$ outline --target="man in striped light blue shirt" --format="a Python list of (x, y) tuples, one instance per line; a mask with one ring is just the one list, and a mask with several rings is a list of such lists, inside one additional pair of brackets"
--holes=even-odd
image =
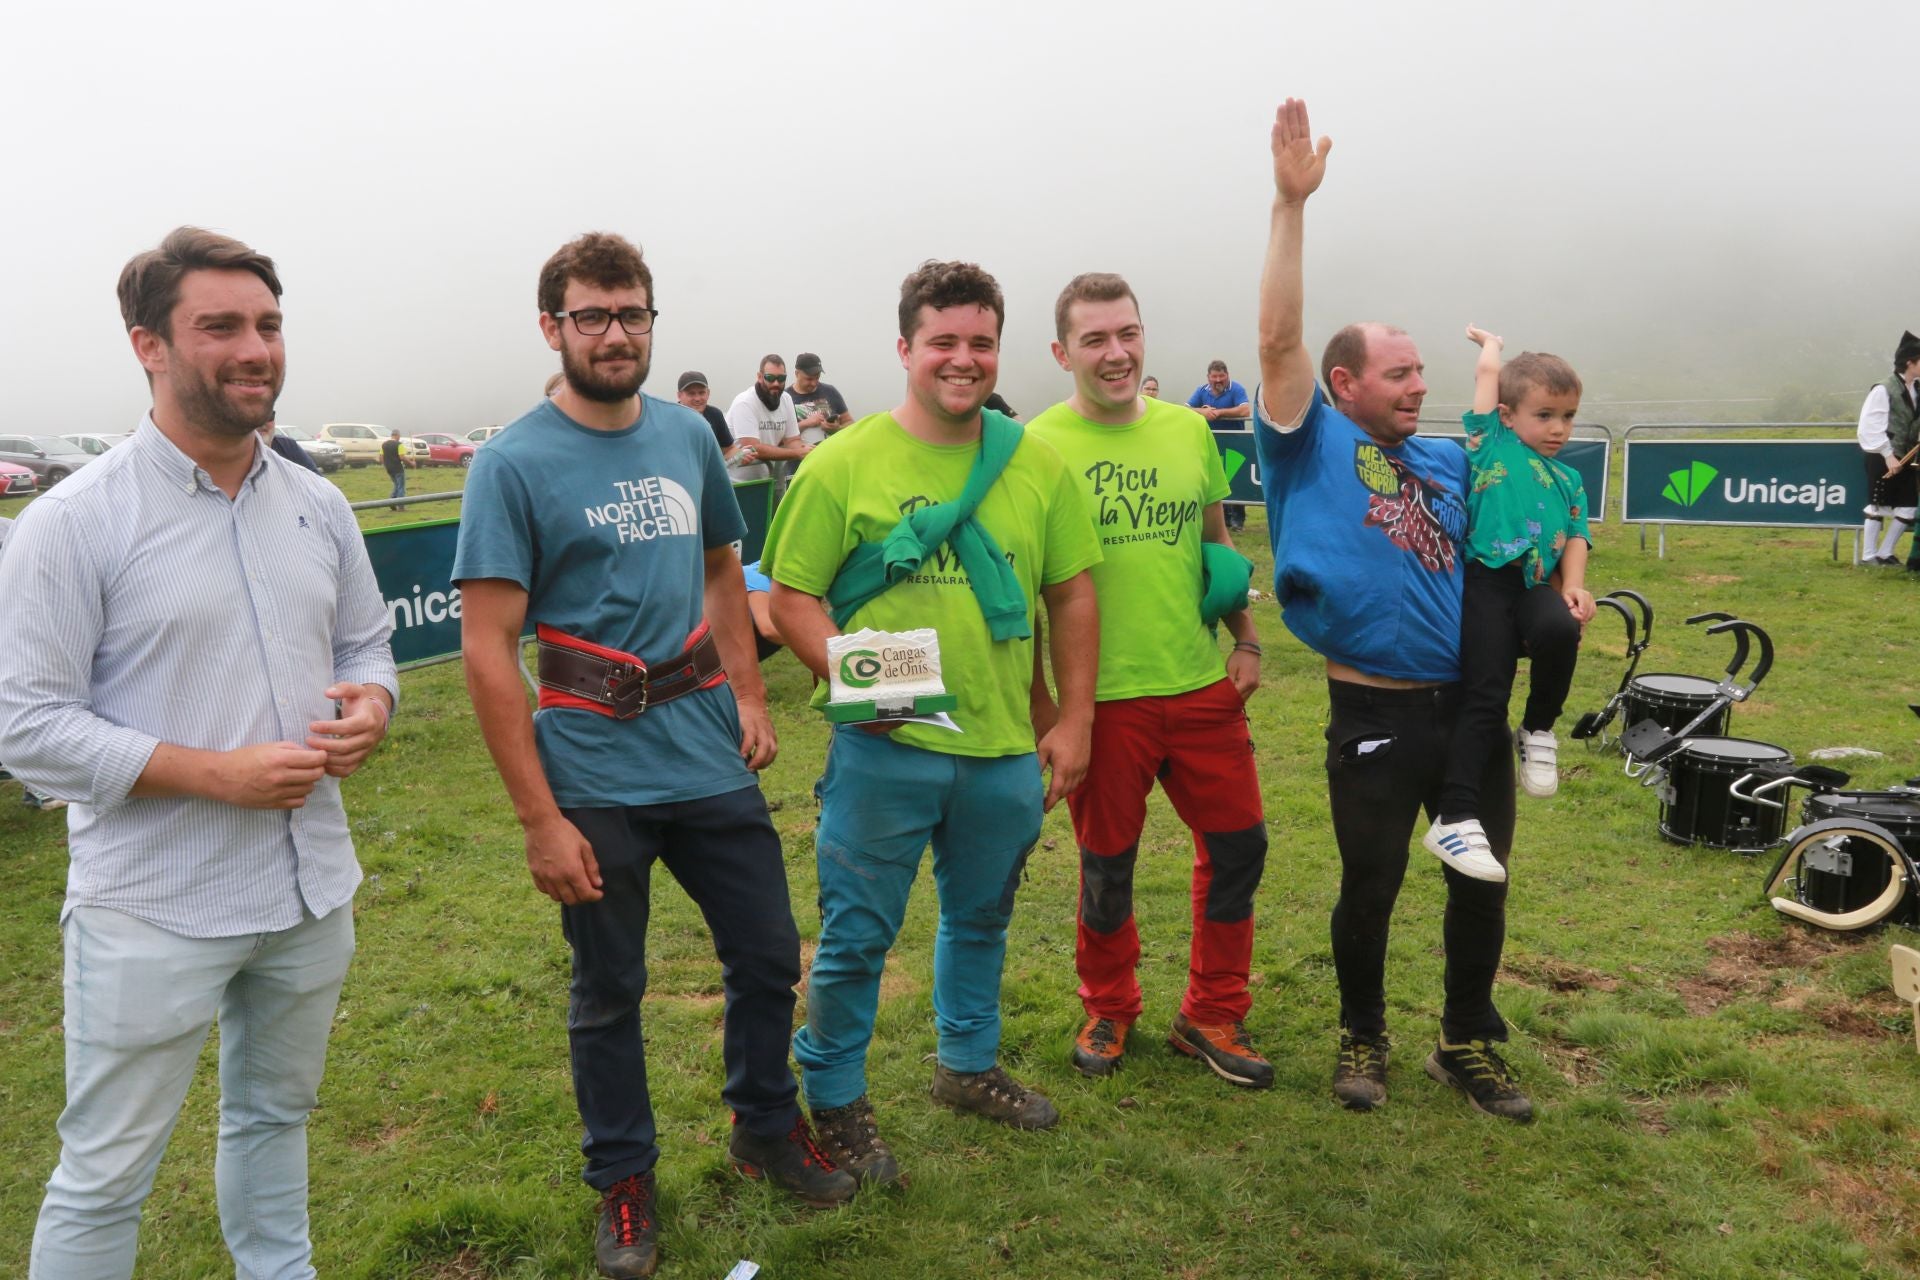
[(220, 1127), (215, 1179), (222, 1229), (239, 1277), (310, 1278), (305, 1127), (316, 1098), (330, 1025), (353, 946), (350, 900), (360, 878), (338, 788), (383, 738), (397, 689), (387, 617), (353, 516), (337, 488), (269, 451), (254, 432), (269, 420), (285, 372), (278, 281), (271, 260), (224, 236), (184, 227), (127, 264), (119, 284), (122, 313), (154, 397), (132, 440), (26, 508), (0, 561), (0, 592), (23, 605), (0, 616), (0, 758), (32, 786), (70, 800), (70, 875), (64, 908), (66, 1105), (59, 1122), (63, 1151), (40, 1208), (30, 1274), (48, 1280), (108, 1280), (132, 1275), (139, 1216), (212, 1021), (220, 1020)]

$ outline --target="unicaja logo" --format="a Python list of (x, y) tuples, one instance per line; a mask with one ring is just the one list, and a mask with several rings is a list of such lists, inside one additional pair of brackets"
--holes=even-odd
[(1685, 469), (1669, 473), (1668, 482), (1661, 494), (1664, 498), (1684, 507), (1692, 507), (1705, 496), (1718, 473), (1717, 469), (1705, 462), (1694, 461)]
[(882, 672), (882, 666), (878, 653), (870, 650), (855, 650), (843, 656), (840, 666), (839, 673), (842, 683), (852, 688), (869, 688), (877, 682)]

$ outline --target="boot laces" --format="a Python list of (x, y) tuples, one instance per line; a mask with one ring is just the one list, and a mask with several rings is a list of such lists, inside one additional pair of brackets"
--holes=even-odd
[(816, 1165), (826, 1172), (834, 1172), (837, 1167), (835, 1163), (816, 1140), (804, 1116), (796, 1120), (787, 1140), (799, 1146), (804, 1153), (803, 1160), (805, 1164)]
[(636, 1175), (617, 1182), (603, 1194), (603, 1206), (608, 1210), (615, 1243), (623, 1248), (636, 1246), (650, 1225), (655, 1189), (652, 1180)]

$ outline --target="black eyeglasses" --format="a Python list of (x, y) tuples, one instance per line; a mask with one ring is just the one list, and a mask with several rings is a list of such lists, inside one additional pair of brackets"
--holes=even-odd
[(577, 332), (584, 336), (599, 336), (607, 332), (616, 316), (625, 334), (637, 336), (649, 332), (659, 311), (643, 307), (629, 307), (613, 312), (603, 308), (586, 308), (551, 313), (556, 320), (572, 319)]

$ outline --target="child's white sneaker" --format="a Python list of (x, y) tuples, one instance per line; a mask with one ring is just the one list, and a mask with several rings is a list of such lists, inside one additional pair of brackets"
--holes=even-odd
[(1515, 732), (1515, 741), (1519, 764), (1520, 783), (1527, 794), (1541, 799), (1556, 795), (1559, 779), (1557, 765), (1557, 740), (1552, 730), (1529, 731), (1522, 729)]
[(1447, 865), (1464, 875), (1477, 880), (1497, 883), (1506, 882), (1507, 872), (1491, 852), (1490, 842), (1480, 822), (1476, 819), (1469, 818), (1455, 823), (1447, 823), (1435, 820), (1423, 837), (1423, 846)]

